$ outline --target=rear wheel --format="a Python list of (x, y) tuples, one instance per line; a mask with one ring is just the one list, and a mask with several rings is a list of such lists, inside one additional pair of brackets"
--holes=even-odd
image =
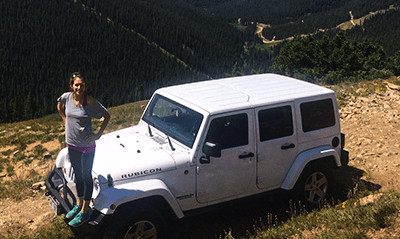
[(321, 206), (323, 202), (327, 199), (330, 193), (331, 189), (331, 173), (329, 168), (324, 164), (318, 163), (320, 164), (312, 164), (306, 167), (302, 173), (296, 185), (296, 193), (299, 199), (304, 203), (307, 208), (316, 208)]

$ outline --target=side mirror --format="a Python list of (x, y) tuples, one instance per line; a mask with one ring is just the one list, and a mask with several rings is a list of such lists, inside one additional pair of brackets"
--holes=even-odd
[(206, 142), (203, 147), (203, 152), (207, 157), (208, 159), (211, 155), (211, 157), (221, 157), (221, 145), (218, 143), (216, 143)]

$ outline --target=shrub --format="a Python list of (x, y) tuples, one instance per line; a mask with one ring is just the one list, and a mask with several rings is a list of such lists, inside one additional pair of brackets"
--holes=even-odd
[(42, 159), (43, 155), (47, 150), (40, 144), (36, 146), (33, 149), (33, 156), (38, 159)]

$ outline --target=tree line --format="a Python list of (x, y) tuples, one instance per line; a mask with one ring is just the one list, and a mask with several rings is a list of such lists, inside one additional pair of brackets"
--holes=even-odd
[(282, 48), (279, 54), (275, 59), (272, 68), (277, 73), (293, 75), (298, 78), (309, 81), (318, 81), (329, 84), (334, 84), (345, 81), (356, 81), (366, 79), (386, 78), (400, 73), (400, 51), (391, 57), (387, 57), (382, 46), (374, 44), (367, 40), (360, 41), (356, 40), (351, 40), (347, 38), (344, 31), (337, 33), (333, 38), (329, 38), (325, 33), (322, 38), (318, 38), (313, 35), (306, 37), (297, 37), (293, 40), (286, 43)]
[(282, 1), (278, 0), (248, 0), (244, 1), (232, 0), (183, 0), (206, 11), (233, 22), (240, 18), (245, 22), (260, 22), (266, 24), (277, 25), (290, 23), (294, 23), (300, 20), (308, 21), (317, 24), (319, 28), (326, 28), (334, 26), (342, 22), (349, 20), (349, 11), (351, 10), (355, 18), (358, 18), (374, 11), (388, 8), (391, 5), (399, 4), (397, 0), (384, 0), (380, 1), (360, 0), (289, 0)]

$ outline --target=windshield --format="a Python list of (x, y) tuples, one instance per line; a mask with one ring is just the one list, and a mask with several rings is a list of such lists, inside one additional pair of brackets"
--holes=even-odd
[(175, 102), (169, 99), (159, 95), (155, 95), (150, 103), (150, 104), (143, 116), (142, 119), (150, 125), (165, 133), (166, 135), (175, 139), (187, 146), (191, 148), (193, 145), (203, 118), (201, 114), (193, 110)]

